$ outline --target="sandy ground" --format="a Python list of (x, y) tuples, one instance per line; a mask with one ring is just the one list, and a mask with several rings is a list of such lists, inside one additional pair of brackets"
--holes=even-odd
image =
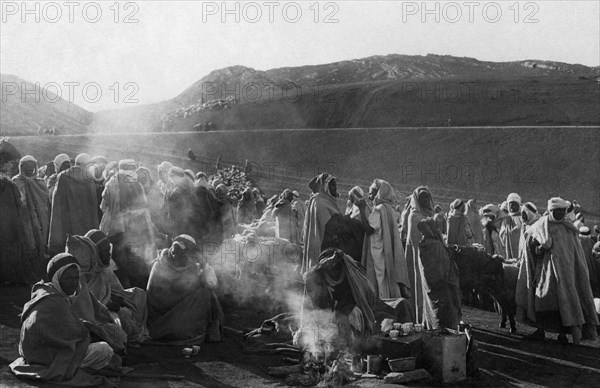
[[(498, 328), (499, 317), (496, 313), (465, 307), (463, 311), (464, 319), (476, 328), (475, 334), (478, 344), (479, 376), (449, 386), (466, 387), (539, 387), (591, 387), (600, 385), (600, 341), (578, 345), (559, 345), (551, 334), (544, 343), (532, 343), (520, 339), (534, 329), (519, 324), (517, 334), (512, 335), (505, 329)], [(226, 340), (222, 343), (204, 345), (198, 356), (187, 359), (182, 356), (181, 347), (145, 346), (138, 349), (130, 348), (124, 361), (125, 365), (135, 369), (135, 373), (148, 374), (171, 375), (175, 377), (161, 379), (129, 378), (111, 378), (112, 382), (118, 386), (127, 388), (232, 387), (270, 387), (285, 386), (282, 381), (271, 377), (267, 373), (267, 366), (286, 365), (280, 356), (268, 356), (248, 355), (242, 353), (242, 341), (236, 331), (259, 326), (262, 321), (274, 314), (261, 303), (248, 303), (242, 307), (224, 303), (227, 321)], [(0, 387), (49, 387), (53, 385), (17, 380), (7, 367), (18, 355), (18, 343), (20, 323), (18, 316), (23, 305), (29, 298), (29, 287), (0, 287)], [(362, 381), (354, 385), (361, 387), (383, 387), (379, 381)], [(415, 385), (420, 386), (440, 386), (430, 382)]]

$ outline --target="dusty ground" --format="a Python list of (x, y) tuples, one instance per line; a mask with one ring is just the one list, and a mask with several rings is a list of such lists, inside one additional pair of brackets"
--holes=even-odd
[[(591, 387), (600, 385), (600, 341), (577, 346), (572, 345), (560, 346), (553, 335), (543, 343), (522, 342), (521, 337), (533, 329), (519, 324), (519, 334), (511, 335), (504, 329), (498, 329), (499, 316), (494, 313), (466, 307), (464, 311), (464, 320), (474, 325), (478, 342), (480, 374), (456, 386), (534, 387), (538, 386), (557, 387)], [(225, 343), (218, 344), (205, 344), (198, 356), (187, 359), (182, 356), (180, 347), (146, 346), (139, 349), (129, 349), (124, 364), (135, 369), (135, 373), (179, 375), (183, 379), (111, 379), (121, 387), (177, 388), (182, 387), (238, 387), (284, 386), (281, 381), (270, 377), (266, 372), (268, 366), (286, 364), (279, 356), (243, 355), (241, 338), (232, 330), (227, 330)], [(33, 384), (16, 379), (6, 366), (18, 356), (18, 342), (20, 322), (18, 316), (22, 306), (29, 299), (29, 287), (0, 287), (0, 387), (48, 387), (48, 384)], [(237, 330), (259, 326), (262, 321), (273, 313), (264, 303), (249, 303), (242, 307), (236, 307), (226, 301), (224, 305), (228, 327)], [(381, 386), (380, 382), (364, 381), (357, 385), (364, 387)], [(435, 384), (430, 383), (417, 386), (430, 386)]]

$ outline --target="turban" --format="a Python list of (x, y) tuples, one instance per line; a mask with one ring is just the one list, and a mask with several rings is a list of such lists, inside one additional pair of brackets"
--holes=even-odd
[(292, 192), (294, 196), (294, 197), (299, 198), (300, 195), (298, 191), (296, 190), (292, 191)]
[(201, 178), (205, 178), (206, 179), (207, 177), (205, 173), (201, 171), (199, 172), (195, 175), (195, 179), (198, 180)]
[(195, 176), (194, 177), (194, 172), (190, 169), (186, 169), (185, 171), (184, 169), (184, 174), (188, 176), (190, 179), (194, 180)]
[(91, 161), (91, 157), (86, 153), (80, 153), (75, 159), (75, 165), (80, 166), (86, 165), (90, 163)]
[(137, 170), (138, 167), (134, 160), (130, 159), (127, 159), (119, 161), (118, 166), (119, 170), (129, 171), (133, 171)]
[[(215, 187), (215, 192), (218, 199), (222, 199), (227, 195), (228, 191), (227, 186), (222, 183)], [(275, 201), (279, 198), (278, 197), (276, 194), (275, 197), (274, 195)]]
[(168, 172), (171, 176), (185, 177), (185, 173), (183, 169), (179, 167), (173, 166), (175, 167), (171, 167)]
[(194, 238), (188, 235), (184, 234), (178, 236), (173, 239), (173, 243), (178, 243), (182, 245), (185, 249), (185, 251), (196, 252), (200, 251)]
[(21, 158), (19, 163), (21, 164), (27, 162), (32, 162), (37, 163), (37, 161), (34, 157), (30, 155), (26, 155)]
[(90, 160), (93, 162), (100, 164), (106, 165), (108, 164), (108, 160), (103, 156), (95, 156)]
[(87, 169), (88, 174), (87, 176), (92, 178), (95, 182), (101, 182), (104, 178), (103, 174), (105, 166), (98, 164), (91, 164)]
[(118, 162), (114, 161), (110, 161), (112, 162), (109, 162), (105, 169), (103, 173), (104, 179), (107, 180), (113, 175), (116, 170), (118, 170)]
[(395, 193), (392, 187), (387, 181), (379, 179), (375, 179), (370, 187), (375, 186), (378, 190), (376, 195), (374, 199), (374, 204), (377, 205), (385, 203), (390, 203), (388, 204), (396, 205), (397, 201), (396, 198)]
[(58, 172), (63, 163), (68, 162), (70, 162), (70, 157), (66, 154), (60, 154), (56, 156), (54, 160), (55, 171)]
[(80, 268), (78, 262), (75, 257), (70, 254), (66, 253), (60, 253), (53, 257), (49, 262), (47, 266), (47, 270), (48, 278), (51, 282), (61, 293), (66, 295), (60, 286), (60, 278), (66, 269), (74, 265), (79, 271)]
[(502, 210), (506, 212), (508, 212), (508, 203), (509, 202), (505, 201), (499, 206), (500, 210)]
[(85, 234), (85, 237), (89, 238), (98, 248), (98, 252), (99, 251), (103, 249), (110, 248), (110, 243), (105, 233), (100, 230), (96, 229), (92, 229)]
[(213, 188), (215, 188), (215, 189), (222, 184), (223, 184), (223, 181), (219, 178), (215, 178), (212, 183)]
[(547, 210), (550, 211), (557, 209), (567, 209), (571, 205), (570, 202), (566, 201), (559, 197), (555, 197), (548, 200), (548, 205)]
[(537, 220), (540, 216), (535, 205), (530, 202), (526, 202), (522, 207), (522, 212), (525, 212), (527, 215), (527, 224), (531, 224)]
[(512, 193), (508, 195), (506, 202), (517, 202), (520, 206), (522, 198), (516, 193)]
[(574, 224), (575, 226), (578, 230), (581, 235), (587, 236), (591, 234), (591, 231), (589, 227), (584, 224), (580, 221), (576, 221)]
[(525, 209), (526, 208), (533, 213), (538, 213), (538, 210), (536, 206), (531, 202), (528, 202), (524, 204)]
[(492, 204), (489, 204), (484, 206), (481, 210), (482, 217), (483, 216), (492, 216), (497, 217), (499, 212), (500, 212), (500, 208), (496, 205)]
[(442, 211), (442, 209), (440, 205), (435, 205), (434, 210), (434, 212), (438, 213)]
[(173, 166), (173, 164), (167, 161), (164, 161), (158, 165), (157, 168), (159, 173), (161, 172), (168, 173)]
[(455, 199), (450, 205), (451, 209), (458, 210), (464, 207), (464, 202), (460, 199)]
[(349, 193), (350, 195), (354, 195), (357, 199), (363, 199), (364, 197), (364, 192), (362, 188), (358, 186), (356, 186), (352, 188)]

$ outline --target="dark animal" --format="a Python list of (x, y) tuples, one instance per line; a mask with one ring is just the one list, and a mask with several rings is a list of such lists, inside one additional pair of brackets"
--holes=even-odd
[(187, 155), (190, 160), (194, 161), (196, 160), (196, 156), (195, 155), (191, 148), (189, 148), (187, 152)]
[(507, 317), (510, 322), (510, 332), (515, 333), (517, 329), (515, 321), (516, 307), (515, 294), (518, 271), (516, 265), (507, 262), (500, 256), (491, 256), (484, 251), (471, 247), (456, 246), (451, 246), (449, 250), (453, 259), (458, 265), (460, 276), (460, 287), (463, 294), (472, 292), (473, 289), (480, 293), (488, 293), (500, 307), (502, 318), (500, 325), (502, 328), (506, 327), (506, 323)]

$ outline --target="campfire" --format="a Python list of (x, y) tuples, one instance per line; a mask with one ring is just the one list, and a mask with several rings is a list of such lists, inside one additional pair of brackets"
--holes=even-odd
[(344, 344), (340, 337), (337, 325), (333, 321), (334, 316), (332, 311), (315, 310), (305, 315), (301, 328), (294, 334), (294, 345), (303, 350), (298, 365), (270, 368), (269, 373), (276, 376), (284, 377), (287, 384), (291, 386), (337, 386), (345, 384), (354, 379), (354, 374), (352, 370), (352, 357), (348, 354)]
[(354, 380), (355, 378), (352, 368), (352, 357), (349, 357), (345, 351), (338, 351), (327, 356), (323, 353), (317, 356), (309, 352), (305, 352), (301, 363), (292, 366), (274, 367), (269, 369), (269, 373), (274, 376), (285, 377), (285, 382), (291, 386), (338, 386), (346, 384)]

